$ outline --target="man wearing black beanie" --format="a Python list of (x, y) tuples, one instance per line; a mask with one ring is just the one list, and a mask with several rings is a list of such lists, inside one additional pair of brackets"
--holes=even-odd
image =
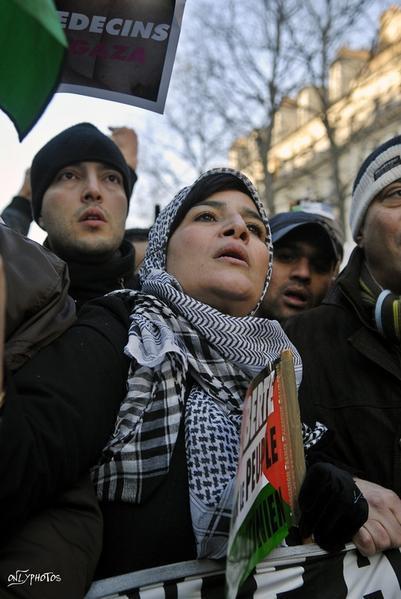
[[(33, 219), (49, 234), (44, 244), (68, 263), (71, 281), (70, 293), (80, 306), (84, 302), (113, 290), (124, 287), (136, 288), (134, 249), (129, 241), (124, 239), (125, 225), (131, 193), (136, 177), (135, 172), (131, 170), (116, 143), (89, 123), (80, 123), (61, 132), (42, 147), (33, 159), (31, 170), (32, 207)], [(7, 223), (7, 216), (3, 213), (4, 219)]]

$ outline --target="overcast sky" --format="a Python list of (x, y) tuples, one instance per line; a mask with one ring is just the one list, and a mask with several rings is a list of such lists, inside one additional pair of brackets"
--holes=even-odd
[[(138, 108), (114, 102), (72, 94), (56, 93), (39, 121), (25, 139), (20, 144), (15, 128), (7, 116), (0, 111), (0, 169), (2, 184), (2, 193), (0, 199), (0, 211), (17, 192), (22, 183), (25, 169), (29, 167), (33, 157), (43, 144), (60, 131), (78, 122), (89, 121), (99, 127), (104, 133), (108, 133), (108, 126), (131, 126), (139, 133), (139, 148), (138, 181), (131, 204), (127, 227), (147, 227), (153, 221), (154, 208), (152, 198), (148, 197), (146, 189), (146, 176), (141, 176), (141, 149), (146, 143), (146, 131), (150, 128), (157, 133), (158, 139), (163, 135), (164, 116)], [(184, 13), (182, 32), (177, 52), (185, 52), (185, 37), (190, 36), (191, 14), (194, 4), (191, 0), (187, 0)], [(390, 4), (390, 0), (374, 1), (372, 13), (373, 21), (377, 22), (378, 15)], [(30, 236), (40, 241), (44, 238), (44, 233), (35, 224), (31, 229)]]
[[(9, 203), (10, 199), (16, 194), (22, 183), (25, 170), (30, 166), (33, 156), (49, 139), (64, 129), (79, 122), (87, 121), (92, 123), (105, 133), (109, 133), (108, 126), (131, 126), (138, 132), (139, 144), (138, 181), (130, 207), (130, 213), (127, 223), (127, 227), (145, 227), (152, 223), (154, 208), (151, 198), (147, 206), (145, 201), (135, 202), (135, 197), (141, 195), (141, 188), (145, 182), (143, 176), (141, 181), (140, 155), (141, 149), (141, 141), (148, 126), (158, 130), (163, 120), (163, 115), (150, 112), (143, 109), (114, 102), (68, 93), (56, 93), (42, 116), (33, 129), (20, 144), (17, 133), (11, 121), (4, 113), (0, 111), (0, 170), (2, 182), (2, 191), (0, 201), (0, 210)], [(31, 228), (30, 236), (41, 242), (45, 235), (43, 231), (34, 224)], [(184, 14), (184, 25), (190, 14), (189, 1), (186, 6)]]

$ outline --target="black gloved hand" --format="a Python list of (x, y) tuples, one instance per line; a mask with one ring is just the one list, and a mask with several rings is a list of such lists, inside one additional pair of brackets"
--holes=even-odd
[(351, 474), (328, 463), (319, 462), (311, 466), (307, 471), (299, 496), (299, 505), (301, 509), (300, 532), (303, 539), (313, 535), (316, 542), (324, 549), (328, 551), (337, 551), (347, 542), (351, 541), (352, 537), (366, 521), (368, 517), (368, 503), (355, 483)]

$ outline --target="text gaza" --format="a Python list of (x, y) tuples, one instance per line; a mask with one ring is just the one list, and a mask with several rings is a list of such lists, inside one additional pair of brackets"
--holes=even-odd
[(61, 25), (64, 29), (76, 31), (82, 31), (87, 30), (91, 33), (101, 33), (105, 32), (109, 35), (127, 37), (140, 37), (146, 39), (151, 39), (158, 42), (161, 42), (167, 39), (170, 27), (170, 24), (157, 24), (150, 22), (134, 21), (130, 19), (114, 18), (108, 20), (105, 16), (97, 15), (90, 17), (84, 14), (64, 11), (57, 11), (60, 19)]
[(97, 58), (130, 62), (136, 62), (144, 65), (146, 57), (144, 48), (142, 47), (132, 49), (130, 46), (122, 44), (114, 44), (110, 45), (106, 43), (101, 43), (92, 45), (85, 40), (70, 39), (69, 50), (70, 54), (79, 56), (86, 55), (92, 58)]

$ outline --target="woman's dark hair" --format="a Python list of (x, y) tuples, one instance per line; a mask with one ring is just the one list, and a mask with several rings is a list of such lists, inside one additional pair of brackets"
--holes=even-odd
[(250, 191), (244, 183), (234, 175), (222, 173), (223, 174), (212, 174), (201, 179), (192, 187), (179, 209), (170, 228), (170, 237), (182, 221), (188, 211), (195, 205), (206, 199), (212, 195), (221, 191), (234, 190), (239, 191), (244, 193), (252, 199)]

